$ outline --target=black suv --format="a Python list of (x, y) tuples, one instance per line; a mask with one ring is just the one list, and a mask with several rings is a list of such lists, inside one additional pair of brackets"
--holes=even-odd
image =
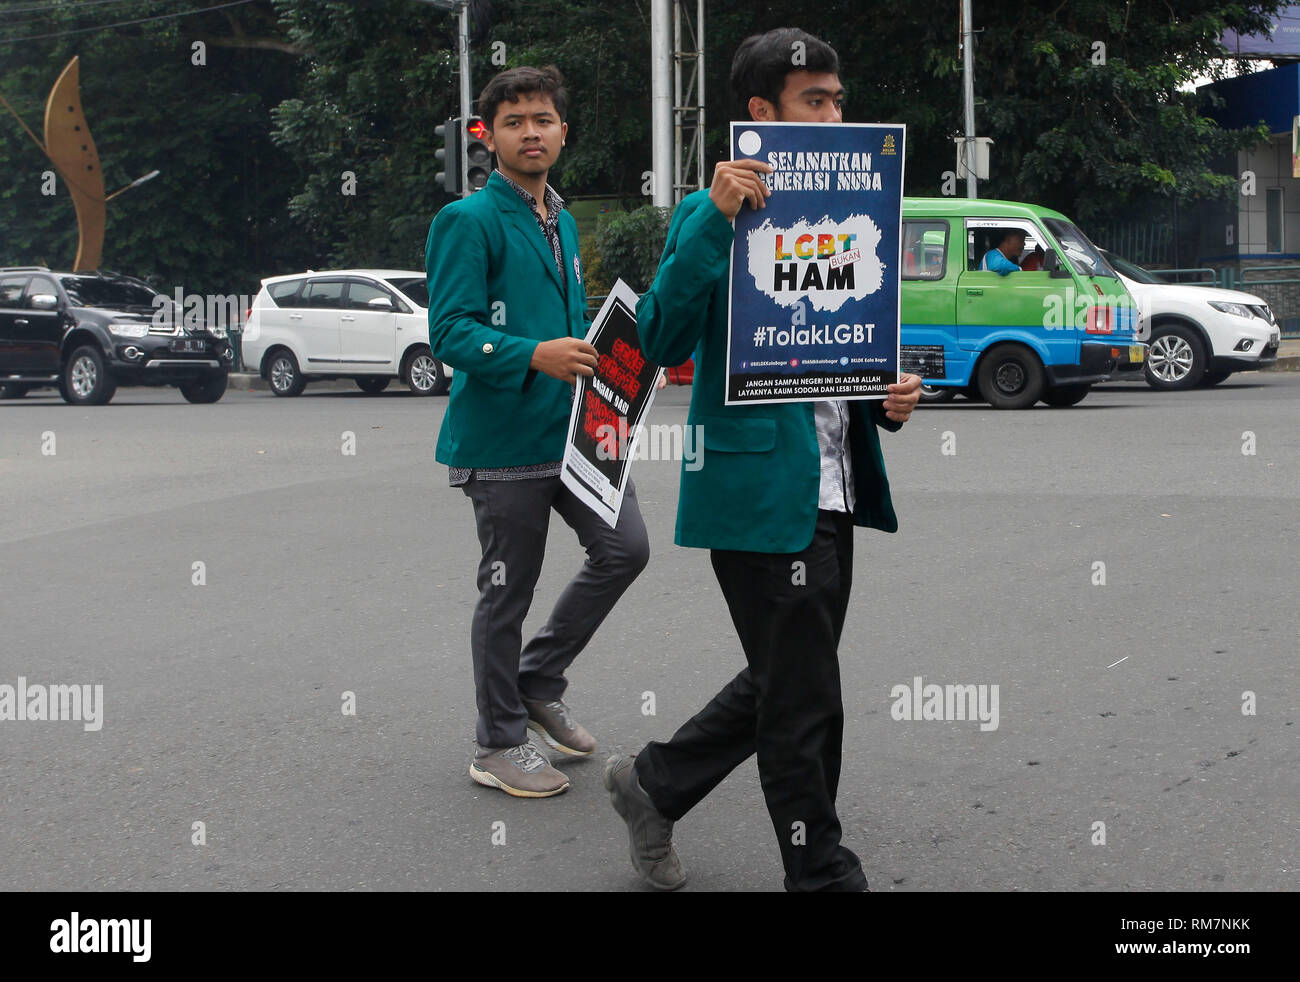
[(186, 325), (176, 304), (139, 279), (112, 273), (58, 273), (43, 267), (0, 267), (0, 398), (18, 398), (37, 387), (56, 386), (64, 400), (75, 405), (106, 404), (120, 385), (175, 385), (191, 403), (215, 403), (225, 392), (233, 355), (224, 331)]

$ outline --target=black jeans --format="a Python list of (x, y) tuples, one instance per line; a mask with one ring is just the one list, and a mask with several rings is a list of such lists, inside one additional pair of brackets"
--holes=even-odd
[(846, 512), (819, 511), (813, 542), (800, 553), (778, 554), (713, 550), (711, 560), (749, 664), (697, 714), (680, 728), (668, 743), (651, 742), (636, 758), (636, 771), (641, 785), (664, 816), (677, 821), (708, 794), (735, 767), (756, 752), (761, 784), (783, 858), (786, 890), (863, 890), (867, 883), (857, 856), (840, 843), (842, 833), (835, 807), (841, 761), (843, 718), (837, 650), (851, 589), (853, 522)]

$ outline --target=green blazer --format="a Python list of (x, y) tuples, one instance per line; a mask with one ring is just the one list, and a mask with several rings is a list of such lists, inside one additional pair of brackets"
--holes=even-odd
[[(812, 542), (818, 510), (820, 459), (812, 402), (724, 406), (728, 320), (728, 287), (733, 226), (709, 199), (707, 189), (690, 194), (675, 208), (655, 282), (639, 301), (637, 312), (639, 336), (647, 356), (662, 365), (679, 365), (694, 353), (695, 369), (688, 424), (702, 426), (703, 454), (695, 471), (683, 464), (675, 540), (681, 546), (774, 553), (800, 552)], [(887, 419), (878, 401), (851, 400), (849, 440), (856, 500), (854, 524), (895, 532), (898, 528), (876, 428), (897, 431), (903, 424)]]
[(564, 263), (563, 280), (556, 270), (552, 250), (527, 204), (495, 171), (482, 191), (444, 206), (432, 221), (426, 247), (430, 347), (434, 356), (455, 370), (436, 450), (437, 461), (456, 467), (493, 468), (559, 461), (563, 456), (571, 404), (570, 385), (528, 367), (538, 342), (566, 336), (584, 337), (588, 326), (575, 221), (566, 209), (560, 213), (558, 227)]

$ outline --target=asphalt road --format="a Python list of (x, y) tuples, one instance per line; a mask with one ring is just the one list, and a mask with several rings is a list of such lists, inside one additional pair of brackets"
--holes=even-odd
[[(744, 664), (705, 553), (672, 545), (679, 464), (644, 460), (634, 470), (654, 553), (650, 565), (570, 672), (569, 703), (602, 743), (594, 759), (562, 763), (574, 786), (558, 798), (522, 802), (468, 780), (475, 705), (467, 646), (477, 546), (469, 504), (431, 455), (446, 399), (310, 389), (296, 401), (232, 391), (216, 406), (189, 406), (175, 392), (122, 389), (108, 408), (68, 408), (52, 393), (0, 404), (0, 684), (103, 684), (102, 730), (73, 721), (0, 721), (0, 882), (10, 889), (637, 890), (623, 830), (599, 782), (606, 751), (635, 751), (650, 738), (666, 738)], [(1101, 389), (1076, 408), (1004, 413), (963, 401), (921, 409), (900, 434), (883, 436), (901, 532), (858, 532), (854, 595), (841, 649), (847, 717), (839, 813), (875, 890), (1293, 890), (1300, 886), (1300, 715), (1297, 532), (1300, 527), (1300, 374), (1240, 375), (1216, 389), (1164, 395), (1141, 385)], [(676, 841), (695, 890), (780, 890), (780, 861), (751, 760), (678, 826)], [(999, 724), (891, 718), (891, 689), (921, 676), (926, 683), (999, 685)], [(576, 542), (557, 519), (530, 629), (581, 560)], [(661, 395), (653, 421), (684, 423), (687, 390)], [(644, 692), (655, 693), (656, 716), (642, 715)], [(356, 455), (341, 453), (345, 430), (355, 434)], [(356, 715), (341, 712), (345, 692), (355, 693)], [(1254, 432), (1255, 455), (1242, 454), (1244, 431)], [(1255, 693), (1256, 715), (1243, 715), (1245, 692)]]

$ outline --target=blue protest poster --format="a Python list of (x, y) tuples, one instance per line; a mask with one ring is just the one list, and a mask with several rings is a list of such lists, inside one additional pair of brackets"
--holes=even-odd
[(772, 191), (763, 209), (743, 205), (735, 220), (731, 268), (726, 404), (884, 398), (899, 373), (899, 278), (905, 126), (894, 124), (731, 122), (732, 158), (763, 160), (775, 169), (764, 177)]

